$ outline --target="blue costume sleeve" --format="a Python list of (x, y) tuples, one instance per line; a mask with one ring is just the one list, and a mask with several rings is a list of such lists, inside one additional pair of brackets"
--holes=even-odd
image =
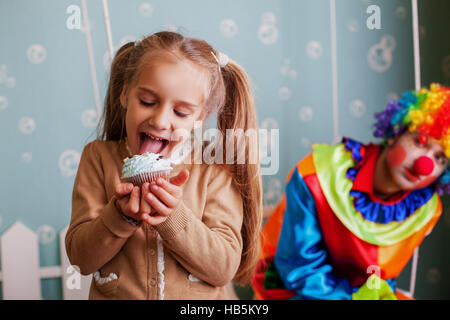
[(278, 272), (286, 288), (298, 294), (291, 299), (329, 299), (334, 300), (351, 299), (351, 289), (347, 280), (334, 277), (332, 267), (327, 260), (327, 254), (317, 215), (316, 207), (313, 196), (296, 168), (286, 188), (286, 206), (281, 231), (274, 262)]

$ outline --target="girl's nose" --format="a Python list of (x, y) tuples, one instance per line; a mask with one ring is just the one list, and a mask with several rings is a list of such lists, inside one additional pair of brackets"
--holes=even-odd
[(169, 117), (167, 113), (166, 108), (159, 108), (152, 116), (149, 120), (150, 125), (152, 125), (155, 129), (160, 130), (170, 129), (169, 128)]
[(414, 163), (414, 170), (417, 174), (425, 176), (427, 176), (433, 172), (434, 168), (434, 164), (433, 160), (426, 156), (420, 156)]

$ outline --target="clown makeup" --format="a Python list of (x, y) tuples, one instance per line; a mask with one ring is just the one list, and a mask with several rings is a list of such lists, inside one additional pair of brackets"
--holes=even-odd
[(395, 142), (391, 141), (387, 150), (387, 155), (386, 160), (388, 169), (393, 183), (401, 190), (413, 190), (423, 188), (434, 182), (445, 170), (447, 166), (448, 160), (444, 153), (442, 146), (432, 139), (421, 137), (419, 133), (406, 132), (398, 137)]

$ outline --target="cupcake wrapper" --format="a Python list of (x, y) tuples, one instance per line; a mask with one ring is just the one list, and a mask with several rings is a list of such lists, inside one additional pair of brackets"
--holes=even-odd
[(123, 178), (125, 181), (131, 183), (136, 186), (141, 186), (146, 182), (150, 182), (155, 180), (158, 178), (162, 178), (168, 180), (170, 174), (170, 170), (160, 170), (162, 171), (148, 172), (142, 173), (131, 177)]

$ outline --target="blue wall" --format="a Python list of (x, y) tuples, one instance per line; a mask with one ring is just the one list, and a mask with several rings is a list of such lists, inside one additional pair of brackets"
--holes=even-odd
[[(310, 151), (310, 143), (335, 141), (334, 124), (337, 119), (337, 136), (350, 136), (366, 142), (373, 140), (371, 134), (372, 114), (383, 108), (390, 97), (398, 97), (403, 91), (414, 88), (413, 50), (411, 4), (410, 0), (336, 0), (336, 25), (338, 100), (337, 118), (333, 117), (331, 28), (330, 19), (330, 0), (247, 0), (243, 1), (179, 0), (128, 1), (108, 0), (113, 41), (116, 50), (123, 43), (160, 30), (177, 30), (186, 35), (205, 39), (245, 67), (254, 83), (260, 127), (280, 128), (280, 170), (275, 176), (264, 176), (264, 204), (276, 204), (281, 196), (284, 179), (290, 168)], [(80, 0), (0, 0), (0, 140), (2, 169), (0, 173), (0, 235), (16, 221), (21, 221), (40, 235), (40, 266), (60, 265), (58, 234), (70, 221), (72, 188), (79, 158), (84, 145), (95, 138), (96, 105), (90, 70), (85, 30), (67, 29), (67, 9), (71, 4), (82, 8)], [(449, 30), (448, 14), (450, 6), (446, 0), (419, 1), (421, 33), (422, 82), (425, 86), (434, 81), (450, 84), (450, 44), (448, 37), (440, 36), (438, 30)], [(450, 255), (443, 245), (450, 240), (450, 215), (444, 198), (444, 214), (435, 231), (422, 245), (416, 294), (417, 298), (450, 298), (450, 278), (444, 271), (450, 268)], [(101, 104), (105, 95), (108, 75), (108, 50), (101, 1), (89, 0), (87, 6), (91, 30), (95, 67)], [(373, 3), (381, 8), (381, 30), (368, 30), (366, 9)], [(44, 299), (61, 299), (61, 280), (42, 280)], [(398, 280), (407, 290), (409, 273), (408, 268)]]

